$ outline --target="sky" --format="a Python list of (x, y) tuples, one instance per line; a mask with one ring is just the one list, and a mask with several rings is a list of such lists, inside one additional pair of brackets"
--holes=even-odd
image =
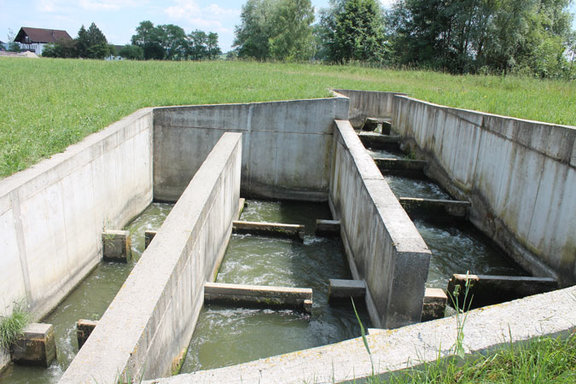
[[(93, 22), (100, 28), (111, 44), (121, 45), (128, 44), (137, 27), (141, 21), (150, 20), (156, 25), (163, 24), (174, 24), (180, 26), (188, 33), (196, 29), (208, 32), (218, 32), (220, 48), (225, 52), (231, 49), (234, 38), (234, 27), (240, 24), (240, 16), (241, 8), (245, 1), (218, 0), (56, 0), (0, 0), (0, 41), (7, 42), (9, 33), (16, 35), (21, 27), (30, 27), (65, 30), (74, 38), (83, 24), (86, 28)], [(329, 0), (312, 0), (313, 5), (317, 11), (328, 6)], [(379, 0), (385, 8), (390, 7), (394, 0)], [(576, 2), (572, 6), (572, 13), (576, 12)]]
[[(93, 21), (102, 31), (110, 44), (123, 45), (130, 43), (131, 38), (141, 21), (150, 20), (156, 25), (173, 24), (180, 26), (188, 33), (196, 29), (208, 32), (218, 32), (220, 48), (225, 52), (231, 49), (233, 43), (235, 26), (240, 24), (241, 7), (246, 1), (216, 0), (56, 0), (0, 0), (0, 41), (9, 42), (8, 35), (12, 32), (15, 36), (22, 27), (30, 27), (66, 30), (73, 38), (77, 37), (78, 30), (83, 25), (87, 28)], [(317, 11), (328, 6), (329, 0), (312, 0), (312, 4)], [(384, 6), (388, 6), (395, 0), (380, 0)]]

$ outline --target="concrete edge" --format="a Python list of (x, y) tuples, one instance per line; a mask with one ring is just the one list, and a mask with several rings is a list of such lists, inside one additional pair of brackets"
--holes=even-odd
[[(361, 337), (335, 344), (272, 357), (234, 366), (198, 372), (144, 382), (146, 384), (231, 383), (263, 382), (270, 383), (336, 383), (370, 377), (372, 369), (369, 356), (365, 349)], [(467, 354), (483, 353), (492, 351), (512, 343), (523, 342), (535, 337), (565, 335), (576, 331), (576, 286), (565, 289), (479, 309), (469, 312), (464, 329), (464, 347)], [(375, 374), (380, 375), (402, 370), (453, 355), (457, 325), (455, 317), (451, 317), (391, 330), (371, 330), (367, 338), (372, 354)]]

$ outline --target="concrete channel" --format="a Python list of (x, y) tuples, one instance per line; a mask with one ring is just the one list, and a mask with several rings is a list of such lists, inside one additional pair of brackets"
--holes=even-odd
[[(328, 202), (338, 226), (354, 280), (364, 280), (366, 305), (373, 326), (396, 331), (371, 331), (370, 342), (378, 362), (375, 373), (406, 368), (417, 357), (425, 361), (451, 341), (437, 337), (441, 328), (446, 336), (454, 324), (451, 318), (418, 324), (421, 318), (431, 253), (419, 232), (352, 128), (373, 116), (379, 125), (388, 119), (411, 151), (422, 152), (431, 164), (423, 169), (455, 197), (470, 201), (469, 219), (534, 276), (553, 279), (565, 288), (576, 282), (576, 245), (571, 235), (576, 232), (576, 129), (438, 106), (395, 93), (340, 90), (333, 98), (264, 103), (155, 108), (141, 110), (50, 159), (0, 182), (0, 227), (3, 231), (0, 284), (5, 304), (24, 299), (38, 320), (58, 304), (102, 259), (102, 230), (121, 228), (153, 200), (177, 203), (65, 374), (60, 383), (115, 382), (119, 377), (151, 380), (155, 382), (240, 382), (255, 379), (271, 382), (338, 382), (367, 376), (372, 371), (360, 339), (230, 367), (165, 378), (188, 343), (204, 300), (204, 284), (213, 281), (238, 214), (239, 196)], [(470, 337), (468, 351), (483, 351), (508, 341), (503, 333), (517, 342), (539, 334), (561, 334), (574, 330), (573, 287), (470, 313), (472, 333), (481, 332), (495, 337)], [(8, 304), (0, 314), (9, 315), (13, 306)], [(422, 202), (410, 201), (404, 206), (422, 206)], [(547, 320), (535, 328), (539, 316)], [(405, 349), (407, 339), (414, 347)]]

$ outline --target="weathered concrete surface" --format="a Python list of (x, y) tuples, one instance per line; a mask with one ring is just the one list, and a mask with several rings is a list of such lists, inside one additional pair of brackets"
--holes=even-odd
[(558, 288), (558, 283), (554, 278), (549, 278), (522, 276), (507, 276), (454, 274), (448, 283), (447, 292), (454, 292), (456, 286), (460, 286), (459, 290), (461, 293), (457, 299), (460, 307), (464, 308), (464, 303), (463, 298), (467, 280), (469, 283), (469, 293), (468, 297), (473, 299), (465, 305), (471, 305), (471, 308), (475, 308), (521, 298), (532, 295), (552, 291)]
[(367, 297), (367, 306), (373, 324), (377, 327), (394, 328), (420, 321), (423, 300), (431, 253), (418, 231), (396, 198), (373, 161), (365, 149), (348, 121), (336, 121), (333, 166), (333, 172), (330, 189), (330, 204), (335, 218), (341, 221), (341, 235), (354, 279), (365, 280), (368, 288)]
[(413, 140), (431, 158), (431, 164), (427, 172), (455, 197), (472, 201), (470, 220), (497, 243), (518, 262), (535, 275), (546, 276), (558, 275), (563, 285), (576, 283), (576, 181), (576, 127), (562, 126), (440, 106), (398, 95), (395, 99), (394, 116), (395, 129), (405, 137)]
[(292, 308), (310, 312), (312, 307), (313, 293), (312, 289), (308, 288), (245, 285), (237, 284), (210, 283), (206, 283), (204, 288), (205, 302), (210, 303), (221, 303), (231, 305), (245, 305), (269, 308)]
[(123, 262), (125, 263), (132, 259), (131, 248), (131, 241), (130, 232), (126, 230), (105, 230), (102, 235), (103, 249), (102, 254), (105, 261)]
[(374, 160), (380, 171), (384, 174), (416, 175), (424, 175), (424, 170), (427, 165), (427, 161), (419, 160), (404, 159), (384, 158), (375, 157)]
[[(293, 384), (307, 383), (328, 384), (369, 377), (372, 369), (369, 356), (365, 349), (361, 337), (336, 344), (296, 352), (229, 367), (187, 374), (146, 382), (144, 384), (272, 383)], [(464, 347), (467, 353), (477, 353), (491, 351), (508, 345), (511, 341), (517, 343), (542, 335), (566, 335), (576, 330), (576, 287), (552, 292), (469, 312), (464, 331)], [(373, 355), (375, 374), (385, 374), (436, 360), (440, 356), (451, 356), (456, 339), (456, 322), (454, 318), (446, 318), (392, 330), (371, 330), (367, 339)]]
[(233, 233), (248, 233), (262, 236), (281, 237), (295, 238), (297, 239), (305, 232), (305, 225), (264, 222), (233, 221)]
[(393, 110), (394, 96), (399, 95), (405, 95), (404, 93), (392, 92), (383, 92), (361, 91), (340, 89), (336, 89), (334, 92), (336, 96), (342, 95), (349, 98), (350, 102), (349, 120), (354, 127), (357, 128), (361, 127), (364, 121), (367, 117), (384, 118), (391, 117), (393, 114)]
[(246, 197), (260, 197), (299, 200), (326, 200), (329, 185), (332, 147), (333, 122), (335, 118), (346, 119), (348, 115), (348, 98), (336, 98), (243, 104), (209, 105), (154, 109), (154, 197), (158, 200), (175, 202), (210, 150), (224, 132), (241, 132), (243, 136), (242, 195)]
[(147, 248), (154, 238), (156, 236), (157, 232), (156, 230), (148, 230), (144, 232), (144, 243), (145, 249)]
[(439, 319), (444, 317), (446, 306), (448, 301), (448, 297), (445, 292), (441, 289), (435, 288), (426, 288), (423, 304), (422, 321), (429, 321)]
[(24, 299), (29, 303), (36, 320), (42, 318), (75, 287), (100, 260), (102, 255), (101, 234), (104, 228), (120, 228), (145, 208), (152, 201), (152, 109), (142, 109), (99, 132), (89, 136), (81, 142), (71, 146), (63, 153), (57, 154), (26, 170), (0, 181), (0, 316), (12, 311), (11, 303)]
[(78, 346), (79, 350), (85, 343), (97, 325), (99, 321), (81, 319), (76, 322), (76, 333)]
[(11, 347), (11, 358), (14, 363), (22, 365), (38, 366), (49, 367), (52, 362), (56, 357), (56, 346), (54, 334), (54, 328), (52, 324), (38, 323), (32, 323), (25, 328), (22, 335), (18, 337)]
[(315, 226), (315, 235), (320, 236), (339, 236), (340, 232), (340, 220), (335, 220), (317, 219)]
[(427, 199), (419, 198), (399, 197), (399, 200), (404, 209), (412, 216), (413, 215), (420, 217), (436, 217), (449, 216), (461, 218), (466, 218), (471, 204), (466, 201), (447, 200), (439, 199)]
[(129, 376), (137, 381), (141, 376), (154, 377), (168, 374), (173, 360), (188, 344), (204, 299), (204, 282), (212, 280), (226, 249), (231, 232), (233, 219), (237, 216), (239, 204), (241, 156), (241, 134), (226, 133), (216, 145), (168, 216), (154, 239), (146, 250), (85, 344), (62, 377), (59, 383), (113, 383), (121, 376)]

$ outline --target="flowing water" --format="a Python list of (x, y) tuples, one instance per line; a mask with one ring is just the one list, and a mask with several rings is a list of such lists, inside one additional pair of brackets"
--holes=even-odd
[(63, 373), (77, 353), (76, 322), (81, 319), (99, 320), (131, 271), (135, 262), (141, 255), (144, 249), (144, 231), (159, 229), (161, 225), (173, 206), (168, 204), (153, 203), (125, 228), (131, 232), (133, 261), (126, 263), (117, 263), (101, 262), (64, 300), (52, 313), (41, 321), (45, 323), (53, 324), (57, 350), (57, 358), (49, 368), (19, 366), (11, 364), (0, 377), (0, 383), (29, 384), (36, 384), (57, 383)]
[(406, 159), (406, 155), (399, 150), (390, 150), (378, 149), (366, 148), (367, 152), (369, 153), (371, 157), (376, 158), (381, 158), (398, 159), (398, 160), (402, 159)]
[[(303, 242), (247, 235), (233, 235), (216, 281), (230, 283), (300, 287), (313, 289), (313, 306), (311, 315), (296, 311), (241, 308), (207, 305), (202, 310), (181, 372), (188, 372), (231, 365), (271, 356), (333, 343), (360, 336), (359, 326), (350, 304), (334, 308), (328, 305), (328, 278), (348, 279), (350, 274), (339, 238), (321, 238), (311, 235), (316, 218), (331, 219), (330, 211), (325, 204), (294, 202), (249, 201), (242, 215), (241, 220), (276, 222), (307, 225), (307, 234)], [(368, 327), (369, 323), (367, 315), (361, 311), (362, 323)]]
[(385, 179), (396, 196), (398, 197), (422, 198), (427, 199), (439, 199), (450, 200), (452, 199), (449, 194), (445, 192), (435, 183), (427, 179), (422, 179), (410, 178), (402, 176), (392, 175), (384, 175), (384, 179)]

